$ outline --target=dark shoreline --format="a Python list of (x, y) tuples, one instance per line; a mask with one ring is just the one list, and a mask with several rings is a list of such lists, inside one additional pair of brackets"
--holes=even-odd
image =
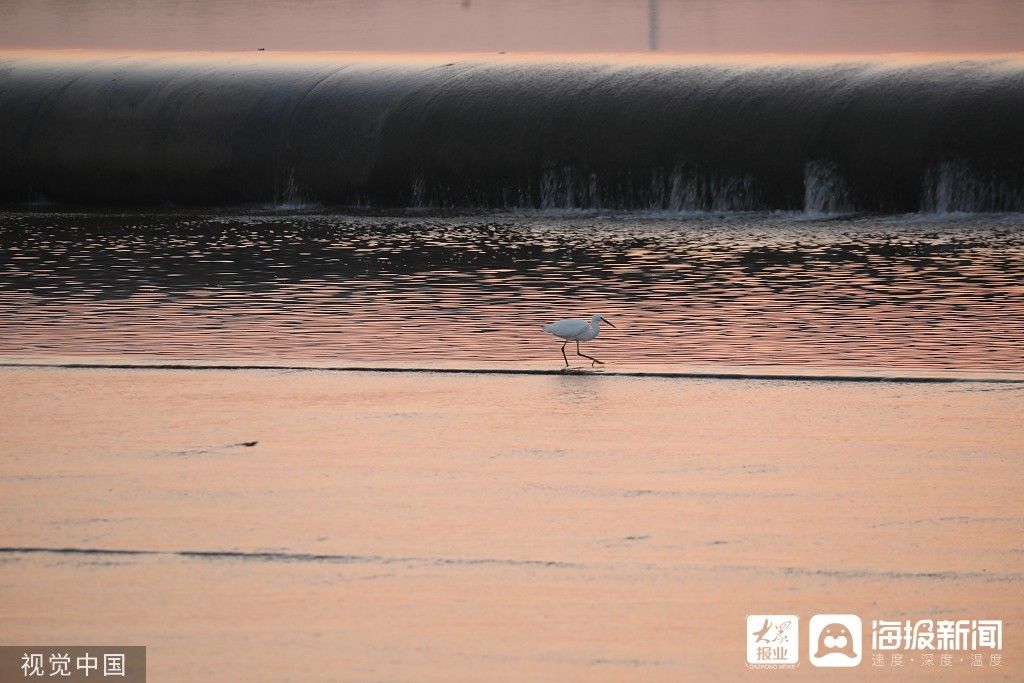
[(265, 371), (424, 374), (455, 374), (580, 376), (691, 379), (827, 382), (940, 384), (963, 383), (1024, 384), (1024, 378), (935, 376), (904, 374), (847, 374), (779, 374), (748, 372), (714, 372), (611, 370), (574, 367), (567, 370), (526, 368), (522, 369), (497, 368), (411, 367), (282, 365), (256, 365), (157, 363), (148, 364), (118, 363), (0, 363), (0, 368), (60, 369), (79, 370), (173, 370), (196, 371)]

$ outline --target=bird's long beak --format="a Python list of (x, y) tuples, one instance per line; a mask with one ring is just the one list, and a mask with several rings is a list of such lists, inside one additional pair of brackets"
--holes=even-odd
[(602, 316), (601, 319), (602, 321), (606, 323), (610, 326), (614, 328), (616, 327), (615, 325)]

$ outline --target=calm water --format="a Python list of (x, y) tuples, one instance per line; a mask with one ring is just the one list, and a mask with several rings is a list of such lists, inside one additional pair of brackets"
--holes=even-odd
[(339, 2), (331, 0), (281, 0), (273, 3), (248, 0), (137, 0), (116, 3), (115, 11), (108, 0), (49, 1), (5, 0), (0, 5), (0, 47), (202, 50), (303, 50), (629, 52), (653, 50), (694, 53), (749, 52), (990, 52), (1024, 50), (1024, 5), (1014, 0), (618, 0), (378, 0), (371, 2)]
[(416, 361), (560, 361), (557, 341), (540, 331), (541, 324), (561, 317), (602, 313), (618, 325), (590, 345), (590, 351), (605, 361), (635, 364), (783, 364), (960, 369), (1024, 369), (1020, 341), (1024, 336), (1024, 222), (1018, 217), (804, 219), (800, 216), (737, 215), (682, 218), (677, 216), (512, 214), (367, 216), (263, 213), (126, 215), (6, 213), (0, 219), (0, 353), (8, 355), (140, 355), (173, 358)]

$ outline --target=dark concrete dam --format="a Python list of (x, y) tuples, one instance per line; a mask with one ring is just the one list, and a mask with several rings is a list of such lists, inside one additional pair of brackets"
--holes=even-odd
[(245, 54), (114, 56), (50, 53), (0, 54), (0, 200), (9, 203), (40, 201), (101, 205), (114, 203), (228, 205), (255, 203), (311, 203), (383, 207), (576, 208), (700, 211), (803, 210), (826, 212), (1024, 211), (1024, 61), (1014, 58), (747, 62), (731, 58), (705, 63), (679, 59), (462, 57), (458, 58)]

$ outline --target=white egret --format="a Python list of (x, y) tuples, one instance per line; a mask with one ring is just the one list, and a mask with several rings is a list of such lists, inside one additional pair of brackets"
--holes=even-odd
[(543, 330), (565, 340), (561, 349), (567, 368), (570, 364), (565, 353), (565, 346), (571, 341), (576, 341), (577, 355), (591, 360), (593, 365), (603, 362), (591, 356), (582, 353), (580, 349), (580, 342), (589, 341), (596, 338), (600, 331), (600, 325), (602, 321), (614, 328), (615, 326), (602, 316), (594, 314), (589, 322), (583, 319), (564, 319), (543, 326)]

